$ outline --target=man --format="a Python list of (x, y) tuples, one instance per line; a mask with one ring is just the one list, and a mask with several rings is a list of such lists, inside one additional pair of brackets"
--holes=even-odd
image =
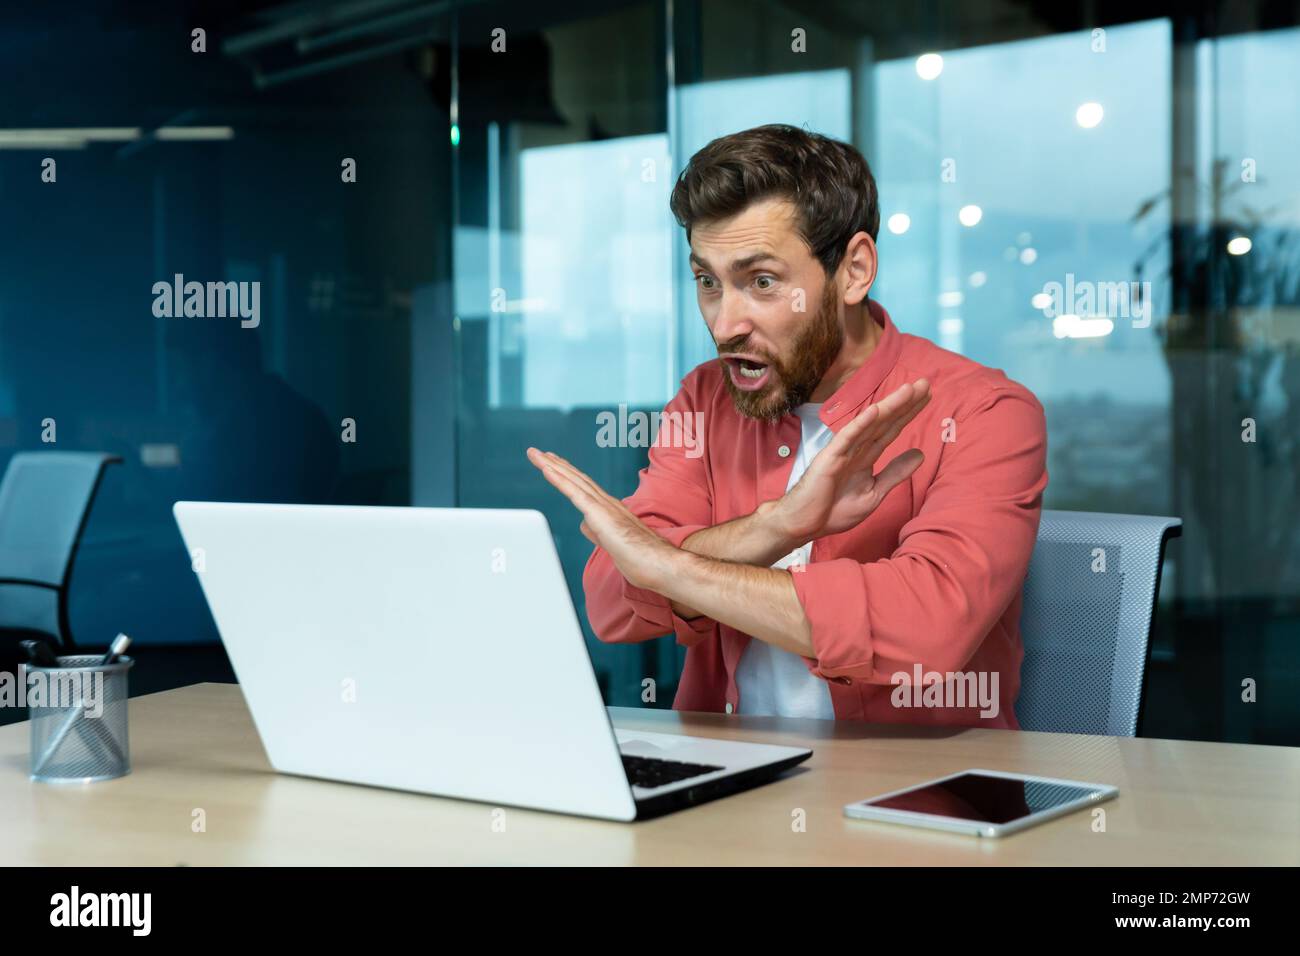
[(671, 633), (689, 649), (674, 706), (684, 710), (1014, 728), (1022, 649), (1018, 625), (1023, 585), (1047, 482), (1045, 417), (1034, 395), (1002, 374), (897, 329), (885, 309), (867, 297), (877, 274), (878, 203), (875, 182), (863, 157), (851, 146), (789, 126), (773, 124), (722, 137), (695, 154), (675, 184), (670, 207), (687, 232), (699, 306), (721, 356), (692, 370), (666, 408), (663, 421), (704, 421), (703, 454), (657, 437), (635, 493), (621, 503), (558, 455), (529, 448), (529, 459), (583, 514), (581, 530), (597, 546), (583, 575), (589, 620), (603, 642), (635, 642)]

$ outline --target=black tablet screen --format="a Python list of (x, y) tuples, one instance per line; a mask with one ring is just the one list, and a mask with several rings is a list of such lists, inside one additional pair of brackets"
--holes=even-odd
[(995, 824), (1002, 824), (1100, 792), (1093, 788), (1004, 778), (972, 773), (964, 773), (956, 777), (893, 796), (867, 801), (865, 805)]

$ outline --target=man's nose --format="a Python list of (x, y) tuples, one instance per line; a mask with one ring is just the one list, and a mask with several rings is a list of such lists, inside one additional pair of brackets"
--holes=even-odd
[(748, 314), (743, 297), (734, 294), (730, 295), (724, 292), (721, 298), (716, 316), (711, 331), (716, 343), (720, 345), (742, 341), (752, 333), (754, 326)]

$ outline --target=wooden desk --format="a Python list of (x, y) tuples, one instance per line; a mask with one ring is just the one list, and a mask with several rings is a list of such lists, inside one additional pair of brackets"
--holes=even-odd
[[(86, 785), (42, 785), (28, 780), (28, 724), (0, 727), (0, 858), (4, 865), (429, 864), (955, 864), (1156, 865), (1300, 864), (1300, 749), (1278, 747), (985, 730), (954, 730), (612, 708), (618, 727), (812, 746), (814, 756), (779, 782), (644, 823), (620, 824), (507, 808), (504, 832), (494, 832), (491, 806), (275, 774), (270, 768), (237, 685), (205, 684), (131, 699), (132, 774), (116, 781)], [(1085, 810), (1002, 840), (987, 840), (843, 818), (840, 807), (851, 801), (970, 767), (1011, 770), (1119, 785), (1121, 796), (1105, 804), (1107, 832), (1093, 832), (1091, 814)], [(806, 810), (806, 833), (791, 829), (794, 810)], [(206, 814), (206, 832), (192, 832), (194, 809)]]

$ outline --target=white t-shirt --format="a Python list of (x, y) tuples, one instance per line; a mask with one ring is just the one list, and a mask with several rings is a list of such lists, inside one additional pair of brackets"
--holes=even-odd
[[(739, 701), (738, 713), (745, 714), (834, 719), (835, 715), (827, 683), (809, 672), (802, 657), (753, 638), (743, 654), (736, 673)], [(821, 404), (807, 403), (794, 410), (801, 420), (801, 441), (787, 487), (791, 489), (815, 457), (834, 438), (833, 431), (818, 418)], [(809, 564), (812, 545), (810, 541), (775, 563), (773, 568), (783, 568), (795, 563)]]

